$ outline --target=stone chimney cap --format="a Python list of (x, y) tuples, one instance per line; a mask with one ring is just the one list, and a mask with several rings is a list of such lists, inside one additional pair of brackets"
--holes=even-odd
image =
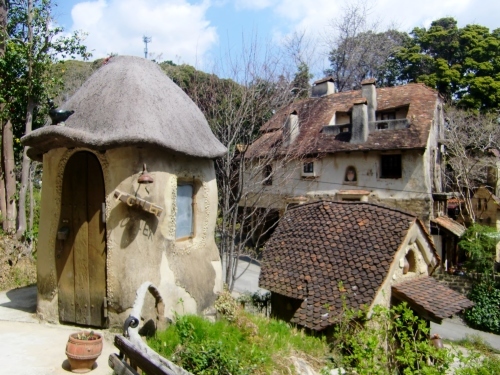
[(363, 80), (361, 83), (361, 85), (376, 84), (376, 79), (374, 78), (370, 78)]
[(335, 82), (335, 81), (334, 77), (330, 76), (328, 77), (326, 77), (321, 79), (314, 82), (313, 85), (317, 85), (325, 82)]
[(357, 98), (359, 99), (355, 99), (353, 103), (355, 105), (363, 104), (367, 104), (367, 99), (365, 98)]

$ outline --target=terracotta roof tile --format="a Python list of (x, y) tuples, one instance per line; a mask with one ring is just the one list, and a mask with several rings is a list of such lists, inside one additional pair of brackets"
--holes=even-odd
[[(422, 84), (406, 84), (408, 85), (384, 88), (377, 88), (377, 111), (403, 107), (408, 107), (407, 118), (409, 124), (408, 128), (395, 130), (371, 131), (366, 142), (358, 144), (349, 143), (348, 139), (342, 140), (338, 138), (349, 133), (341, 133), (337, 135), (322, 133), (323, 127), (330, 124), (332, 118), (338, 112), (351, 112), (354, 102), (362, 98), (361, 90), (357, 90), (337, 93), (318, 98), (309, 98), (293, 103), (277, 112), (275, 116), (261, 128), (262, 136), (248, 148), (246, 157), (257, 157), (277, 148), (283, 154), (292, 152), (281, 145), (282, 129), (290, 113), (297, 112), (299, 120), (300, 133), (292, 145), (293, 152), (300, 155), (342, 152), (343, 151), (357, 151), (380, 150), (425, 148), (434, 116), (438, 98), (438, 93)], [(274, 141), (268, 141), (271, 136)]]
[[(395, 255), (409, 228), (416, 222), (420, 223), (415, 216), (395, 209), (364, 202), (336, 202), (322, 201), (299, 206), (289, 210), (282, 219), (264, 249), (259, 285), (271, 291), (292, 298), (304, 300), (291, 321), (300, 325), (318, 330), (325, 328), (323, 314), (328, 314), (328, 326), (334, 322), (342, 311), (344, 299), (347, 307), (354, 308), (371, 305), (383, 281), (386, 277)], [(312, 314), (315, 305), (317, 314)]]
[(474, 303), (461, 294), (452, 290), (431, 277), (420, 277), (415, 279), (409, 280), (396, 285), (392, 286), (392, 295), (400, 300), (405, 301), (418, 312), (426, 314), (430, 319), (438, 322), (474, 305)]

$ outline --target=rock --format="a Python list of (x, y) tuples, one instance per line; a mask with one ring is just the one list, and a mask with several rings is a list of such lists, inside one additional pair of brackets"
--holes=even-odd
[(289, 358), (291, 359), (295, 369), (295, 374), (300, 375), (318, 375), (318, 373), (314, 371), (310, 365), (303, 359), (292, 356)]

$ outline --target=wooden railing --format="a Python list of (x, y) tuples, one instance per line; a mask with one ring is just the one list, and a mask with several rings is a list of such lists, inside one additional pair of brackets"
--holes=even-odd
[(147, 355), (135, 347), (128, 339), (121, 335), (116, 335), (114, 343), (121, 353), (119, 355), (114, 353), (109, 356), (108, 364), (113, 369), (113, 373), (117, 375), (137, 375), (141, 374), (156, 375), (177, 375), (175, 372), (155, 362)]

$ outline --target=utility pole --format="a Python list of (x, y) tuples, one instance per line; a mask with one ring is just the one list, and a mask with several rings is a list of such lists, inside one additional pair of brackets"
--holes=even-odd
[(148, 42), (149, 44), (152, 40), (152, 37), (143, 36), (143, 41), (145, 45), (144, 52), (145, 57), (147, 60), (148, 56)]

